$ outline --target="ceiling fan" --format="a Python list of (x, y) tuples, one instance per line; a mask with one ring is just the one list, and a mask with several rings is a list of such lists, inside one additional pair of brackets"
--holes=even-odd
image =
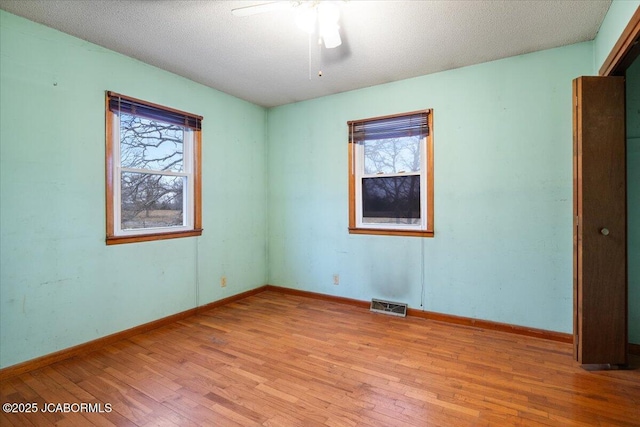
[(340, 46), (342, 42), (340, 35), (338, 22), (340, 18), (340, 9), (337, 1), (331, 1), (315, 0), (301, 1), (275, 1), (232, 9), (231, 13), (235, 16), (244, 17), (258, 14), (274, 12), (290, 9), (296, 9), (297, 13), (295, 20), (298, 27), (310, 35), (317, 33), (319, 38), (319, 43), (322, 42), (326, 48), (330, 49)]

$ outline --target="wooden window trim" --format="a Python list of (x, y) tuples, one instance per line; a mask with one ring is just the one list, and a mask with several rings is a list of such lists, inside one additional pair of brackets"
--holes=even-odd
[[(348, 163), (349, 172), (348, 176), (349, 194), (349, 225), (348, 229), (350, 234), (390, 236), (421, 237), (434, 237), (434, 165), (433, 132), (433, 109), (427, 109), (418, 111), (370, 118), (357, 121), (358, 122), (405, 116), (422, 112), (427, 112), (429, 132), (426, 138), (426, 146), (427, 158), (425, 159), (427, 171), (426, 179), (427, 181), (427, 207), (426, 211), (427, 221), (426, 230), (404, 230), (358, 227), (356, 225), (356, 205), (355, 162), (353, 156), (355, 151), (353, 146), (354, 142), (350, 139), (348, 145)], [(349, 120), (348, 125), (355, 122)]]
[(176, 232), (158, 233), (154, 233), (131, 236), (107, 236), (107, 245), (113, 245), (120, 244), (141, 242), (170, 239), (186, 237), (200, 236), (202, 233), (202, 229), (191, 230)]
[[(201, 188), (201, 154), (202, 137), (200, 129), (191, 129), (193, 133), (193, 175), (194, 182), (193, 207), (193, 229), (173, 232), (153, 233), (125, 236), (116, 236), (114, 221), (114, 178), (113, 137), (114, 115), (109, 109), (109, 95), (119, 95), (107, 91), (105, 98), (105, 121), (106, 133), (105, 149), (106, 153), (105, 157), (106, 201), (106, 245), (112, 245), (190, 237), (202, 235)], [(180, 113), (202, 120), (202, 117), (133, 98), (120, 95), (120, 96), (158, 108)]]

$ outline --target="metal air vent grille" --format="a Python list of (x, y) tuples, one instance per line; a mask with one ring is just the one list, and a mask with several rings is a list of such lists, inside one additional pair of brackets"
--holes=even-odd
[(403, 303), (394, 302), (375, 299), (372, 299), (371, 304), (370, 311), (375, 312), (402, 317), (406, 317), (407, 308), (407, 304)]

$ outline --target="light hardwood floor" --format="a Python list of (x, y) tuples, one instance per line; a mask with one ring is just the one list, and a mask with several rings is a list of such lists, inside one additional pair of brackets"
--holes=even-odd
[(572, 360), (572, 345), (416, 318), (395, 318), (349, 305), (267, 291), (81, 356), (3, 381), (0, 392), (1, 402), (35, 402), (41, 410), (45, 403), (95, 403), (112, 405), (109, 413), (63, 413), (0, 414), (0, 425), (71, 426), (101, 425), (166, 426), (474, 426), (540, 425), (549, 426), (640, 426), (640, 374), (638, 357), (632, 358), (632, 370), (586, 372)]

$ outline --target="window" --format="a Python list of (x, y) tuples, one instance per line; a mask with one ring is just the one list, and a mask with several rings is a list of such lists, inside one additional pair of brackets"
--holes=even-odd
[(201, 235), (200, 179), (201, 133), (202, 117), (160, 106), (107, 91), (106, 102), (106, 173), (107, 245)]
[(415, 112), (348, 122), (349, 128), (349, 232), (357, 234), (401, 235), (410, 236), (433, 236), (433, 158), (432, 109)]

